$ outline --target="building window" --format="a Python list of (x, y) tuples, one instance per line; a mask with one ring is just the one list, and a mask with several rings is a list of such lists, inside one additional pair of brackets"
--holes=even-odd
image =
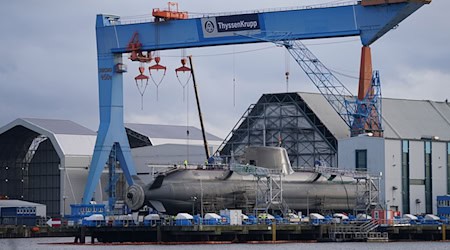
[(425, 158), (424, 156), (425, 174), (425, 203), (426, 213), (432, 213), (432, 146), (431, 141), (425, 141), (424, 144), (424, 152)]
[(410, 186), (409, 165), (409, 141), (407, 140), (403, 140), (402, 143), (402, 156), (401, 161), (402, 161), (401, 165), (402, 167), (401, 171), (402, 179), (402, 201), (403, 213), (410, 213)]
[(355, 169), (359, 171), (367, 171), (367, 150), (356, 150), (355, 152), (356, 158), (356, 162)]
[(450, 142), (448, 143), (447, 144), (447, 194), (449, 194), (450, 196)]

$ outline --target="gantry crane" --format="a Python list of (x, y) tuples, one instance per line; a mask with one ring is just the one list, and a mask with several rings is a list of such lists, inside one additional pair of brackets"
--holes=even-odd
[[(129, 185), (133, 184), (137, 178), (128, 140), (125, 131), (123, 117), (123, 75), (124, 71), (122, 54), (134, 51), (128, 46), (130, 39), (137, 33), (139, 37), (139, 45), (138, 52), (148, 52), (173, 49), (266, 42), (283, 42), (292, 54), (298, 43), (294, 40), (354, 36), (360, 36), (363, 47), (363, 61), (370, 61), (370, 45), (422, 6), (431, 2), (431, 0), (363, 0), (351, 3), (332, 5), (327, 7), (321, 6), (316, 7), (312, 6), (295, 9), (265, 12), (252, 12), (236, 15), (211, 15), (199, 18), (172, 18), (157, 18), (157, 22), (129, 23), (123, 22), (119, 16), (97, 14), (96, 25), (97, 49), (98, 60), (100, 123), (96, 143), (82, 202), (86, 204), (90, 202), (95, 188), (99, 181), (103, 169), (113, 149)], [(360, 90), (361, 97), (372, 96), (371, 77), (366, 76), (372, 74), (371, 63), (362, 63)], [(326, 96), (332, 99), (338, 97), (339, 91), (335, 94)]]

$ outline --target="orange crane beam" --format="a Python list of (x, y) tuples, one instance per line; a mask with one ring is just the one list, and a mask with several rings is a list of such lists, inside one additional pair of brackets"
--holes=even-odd
[(178, 11), (178, 3), (174, 2), (168, 2), (168, 9), (166, 10), (162, 10), (158, 8), (155, 8), (152, 10), (152, 14), (155, 18), (167, 20), (174, 20), (187, 19), (188, 17), (188, 12), (182, 12)]
[(372, 67), (372, 63), (371, 50), (369, 46), (363, 46), (361, 52), (360, 73), (358, 91), (358, 100), (362, 100), (366, 97), (368, 92), (371, 88), (372, 82), (372, 74), (373, 70)]

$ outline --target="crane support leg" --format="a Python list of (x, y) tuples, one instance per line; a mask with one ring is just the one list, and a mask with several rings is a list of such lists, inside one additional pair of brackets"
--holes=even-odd
[(358, 96), (358, 100), (363, 100), (367, 95), (369, 90), (371, 90), (372, 80), (372, 71), (373, 73), (372, 64), (371, 50), (369, 46), (363, 46), (361, 52), (360, 76), (359, 79)]
[(381, 94), (379, 77), (378, 72), (374, 72), (372, 66), (371, 50), (369, 46), (363, 46), (361, 52), (360, 74), (357, 99), (354, 103), (355, 105), (354, 110), (350, 112), (353, 119), (351, 127), (351, 136), (356, 136), (360, 134), (369, 133), (376, 137), (383, 137), (383, 132), (381, 124)]
[(99, 55), (98, 61), (99, 89), (100, 123), (92, 160), (82, 202), (84, 204), (89, 204), (93, 196), (94, 191), (99, 182), (102, 173), (104, 169), (114, 145), (117, 154), (116, 156), (123, 171), (128, 184), (131, 185), (134, 183), (133, 178), (136, 174), (130, 148), (129, 143), (124, 126), (123, 117), (123, 80), (122, 73), (115, 72), (115, 65), (122, 62), (122, 58), (121, 54)]

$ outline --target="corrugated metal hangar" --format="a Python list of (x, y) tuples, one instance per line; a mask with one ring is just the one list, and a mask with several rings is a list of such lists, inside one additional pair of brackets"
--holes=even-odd
[[(16, 199), (31, 201), (47, 205), (47, 214), (52, 217), (70, 213), (70, 204), (80, 203), (84, 190), (96, 138), (96, 132), (71, 121), (65, 120), (22, 118), (14, 121), (0, 128), (0, 196)], [(204, 156), (200, 129), (193, 127), (166, 125), (134, 124), (126, 124), (128, 138), (134, 154), (138, 172), (144, 180), (150, 173), (149, 164), (158, 165), (165, 165), (182, 164), (186, 157), (187, 148), (189, 148), (191, 164), (204, 162)], [(107, 172), (105, 168), (101, 182), (97, 188), (95, 196), (96, 201), (107, 200), (107, 195), (104, 190), (107, 185)], [(207, 133), (208, 138), (213, 149), (217, 148), (222, 139)], [(125, 182), (121, 176), (117, 186), (119, 198), (125, 191)], [(189, 129), (189, 145), (186, 144), (186, 129)], [(170, 156), (178, 154), (176, 161)]]
[[(300, 170), (320, 162), (328, 166), (369, 171), (373, 173), (382, 173), (382, 201), (388, 208), (406, 213), (436, 213), (436, 196), (450, 193), (450, 105), (446, 102), (392, 99), (384, 98), (382, 102), (383, 114), (384, 138), (377, 138), (367, 135), (351, 137), (347, 126), (322, 95), (309, 93), (264, 94), (256, 104), (250, 106), (224, 141), (208, 133), (209, 144), (223, 156), (240, 155), (246, 146), (281, 146), (287, 149), (293, 169)], [(71, 121), (40, 119), (18, 119), (0, 128), (0, 195), (7, 196), (12, 199), (22, 199), (47, 205), (47, 215), (52, 216), (69, 213), (69, 204), (80, 203), (96, 138), (95, 132)], [(181, 164), (189, 151), (189, 163), (201, 164), (204, 158), (200, 131), (193, 127), (189, 128), (189, 145), (187, 141), (185, 126), (125, 124), (138, 174), (144, 179), (151, 177), (151, 166)], [(95, 194), (95, 201), (108, 200), (104, 190), (107, 185), (106, 170)], [(125, 183), (123, 179), (119, 181), (117, 196), (123, 195)]]

